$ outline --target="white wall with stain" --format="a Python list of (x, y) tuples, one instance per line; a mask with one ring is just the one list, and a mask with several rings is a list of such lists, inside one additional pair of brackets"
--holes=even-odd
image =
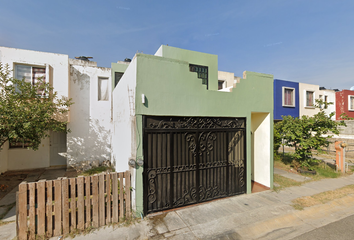
[[(70, 120), (68, 127), (71, 131), (67, 136), (67, 155), (68, 165), (76, 164), (85, 161), (97, 161), (101, 162), (107, 160), (111, 160), (111, 135), (112, 131), (111, 112), (111, 68), (97, 67), (96, 62), (69, 59), (70, 67), (70, 75), (69, 96), (74, 102), (70, 109)], [(108, 92), (108, 99), (103, 101), (98, 99), (98, 78), (107, 79), (109, 84), (107, 84)]]
[[(324, 110), (325, 114), (329, 116), (330, 113), (335, 112), (336, 102), (335, 95), (335, 91), (333, 90), (327, 89), (325, 90), (320, 90), (319, 92), (319, 96), (322, 96), (322, 100), (325, 101), (325, 99), (327, 99), (328, 104), (329, 103), (334, 103), (329, 105), (328, 105), (326, 109), (324, 109)], [(330, 119), (334, 120), (336, 119), (336, 115), (335, 115)], [(328, 97), (326, 98), (324, 97)], [(324, 108), (324, 106), (322, 107)]]
[(318, 99), (320, 94), (319, 85), (308, 84), (304, 83), (299, 83), (299, 115), (300, 117), (304, 115), (311, 116), (312, 116), (318, 113), (320, 110), (314, 106), (306, 106), (306, 91), (313, 92), (314, 101), (313, 99), (313, 105), (315, 105), (315, 100)]
[(119, 172), (129, 170), (128, 162), (129, 158), (136, 158), (136, 139), (135, 106), (136, 77), (136, 59), (135, 57), (129, 65), (121, 79), (113, 91), (113, 123), (112, 146), (112, 159), (115, 163), (116, 171)]

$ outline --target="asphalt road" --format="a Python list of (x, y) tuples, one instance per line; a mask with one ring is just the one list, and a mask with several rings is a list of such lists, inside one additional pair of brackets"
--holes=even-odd
[(354, 215), (352, 215), (341, 220), (337, 221), (316, 229), (292, 239), (293, 240), (325, 240), (329, 239), (334, 240), (353, 240), (354, 238), (353, 227), (354, 229)]

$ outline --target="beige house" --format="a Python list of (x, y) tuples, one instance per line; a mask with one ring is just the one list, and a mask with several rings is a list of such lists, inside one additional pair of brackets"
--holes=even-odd
[[(334, 90), (326, 89), (322, 87), (320, 89), (319, 85), (309, 84), (303, 83), (299, 83), (299, 104), (300, 102), (299, 116), (307, 115), (308, 116), (312, 116), (319, 112), (322, 107), (328, 116), (330, 113), (335, 111), (335, 92)], [(327, 108), (326, 109), (324, 105), (318, 107), (320, 107), (320, 108), (316, 108), (316, 99), (320, 99), (324, 102), (328, 102), (328, 103), (332, 102), (333, 104), (327, 106)], [(333, 116), (332, 119), (335, 120), (335, 116)]]

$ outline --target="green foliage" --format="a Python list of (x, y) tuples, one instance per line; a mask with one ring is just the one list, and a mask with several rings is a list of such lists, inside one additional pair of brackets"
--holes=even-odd
[(340, 119), (347, 120), (354, 120), (354, 118), (349, 117), (347, 113), (344, 113), (340, 114)]
[(330, 167), (329, 166), (325, 167), (324, 166), (323, 164), (320, 164), (313, 168), (315, 169), (318, 174), (319, 175), (325, 178), (337, 178), (341, 176), (341, 172), (338, 172), (333, 169)]
[(114, 173), (114, 168), (112, 167), (102, 166), (98, 166), (100, 167), (95, 167), (85, 171), (80, 175), (87, 176), (89, 176), (103, 172), (109, 171), (113, 171)]
[(57, 94), (50, 85), (42, 80), (37, 81), (33, 86), (32, 83), (10, 77), (10, 70), (8, 65), (5, 65), (0, 62), (0, 147), (7, 141), (11, 139), (20, 141), (24, 139), (29, 143), (29, 149), (37, 150), (40, 144), (42, 139), (49, 136), (49, 131), (67, 132), (65, 117), (68, 111), (68, 107), (72, 104), (71, 99), (57, 98)]
[[(338, 122), (331, 119), (331, 117), (335, 114), (334, 112), (328, 115), (326, 115), (322, 107), (319, 112), (311, 117), (307, 116), (303, 116), (300, 118), (294, 118), (291, 116), (283, 116), (283, 121), (276, 123), (274, 127), (274, 132), (278, 132), (285, 141), (284, 145), (295, 148), (294, 159), (305, 169), (313, 170), (314, 165), (317, 163), (317, 160), (312, 158), (312, 150), (316, 150), (321, 153), (323, 147), (327, 147), (329, 143), (328, 139), (332, 137), (332, 134), (339, 134), (338, 126), (347, 126), (343, 121)], [(326, 106), (331, 103), (325, 103), (320, 100), (316, 100), (316, 107), (320, 106), (324, 104)], [(277, 139), (278, 142), (273, 144), (279, 144), (279, 140)]]
[(273, 143), (274, 152), (275, 156), (277, 154), (279, 149), (282, 144), (282, 136), (281, 131), (282, 131), (280, 127), (282, 126), (279, 124), (274, 124), (274, 145)]

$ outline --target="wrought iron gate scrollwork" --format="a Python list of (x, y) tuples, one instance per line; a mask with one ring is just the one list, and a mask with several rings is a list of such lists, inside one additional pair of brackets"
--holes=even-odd
[(224, 192), (221, 192), (218, 186), (210, 187), (206, 188), (202, 186), (200, 186), (199, 189), (200, 202), (201, 201), (209, 200), (217, 198), (221, 196), (225, 196), (228, 195)]
[(227, 128), (230, 129), (245, 128), (245, 119), (237, 118), (219, 118), (211, 117), (213, 118), (205, 117), (167, 117), (161, 120), (161, 117), (148, 117), (146, 128), (155, 129), (214, 129), (219, 128), (223, 129)]
[(209, 156), (210, 151), (212, 151), (214, 147), (213, 143), (217, 138), (216, 139), (216, 134), (212, 132), (202, 132), (199, 136), (199, 147), (200, 151), (199, 153), (201, 156), (203, 152), (206, 152)]
[(184, 191), (183, 196), (177, 199), (173, 204), (174, 207), (177, 207), (185, 205), (189, 203), (196, 202), (197, 198), (197, 191), (195, 187), (192, 187), (189, 191), (187, 190)]
[(246, 150), (245, 132), (246, 118), (218, 117), (172, 117), (144, 116), (144, 141), (143, 145), (144, 153), (144, 212), (149, 213), (179, 207), (223, 197), (244, 193), (246, 179), (245, 172)]
[(157, 199), (156, 196), (155, 182), (156, 174), (155, 170), (151, 170), (150, 172), (149, 170), (148, 176), (149, 188), (149, 192), (147, 197), (149, 201), (150, 204), (154, 203), (156, 200)]
[(215, 133), (213, 132), (202, 132), (201, 134), (200, 132), (198, 139), (198, 143), (196, 142), (194, 134), (189, 133), (185, 133), (187, 143), (188, 141), (189, 143), (189, 148), (193, 155), (196, 156), (197, 154), (197, 144), (198, 144), (199, 149), (198, 153), (201, 155), (205, 152), (209, 155), (211, 150), (213, 150), (214, 146), (213, 144), (214, 142), (217, 138)]

